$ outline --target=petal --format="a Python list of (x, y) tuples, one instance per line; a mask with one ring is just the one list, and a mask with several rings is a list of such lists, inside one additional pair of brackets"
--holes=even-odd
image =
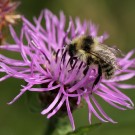
[(104, 117), (105, 118), (109, 121), (113, 123), (118, 123), (114, 121), (104, 112), (104, 111), (101, 107), (100, 105), (94, 97), (93, 96), (91, 97), (94, 103), (100, 112)]
[(11, 77), (10, 75), (6, 75), (0, 78), (0, 82), (1, 82)]
[(72, 126), (73, 132), (75, 130), (75, 126), (73, 117), (70, 107), (68, 97), (66, 99), (66, 103), (68, 116), (70, 120), (70, 122)]
[(46, 114), (54, 108), (54, 107), (58, 102), (61, 97), (61, 91), (59, 91), (57, 95), (53, 101), (49, 106), (50, 107), (48, 107), (41, 112), (42, 115), (45, 115)]
[(60, 84), (58, 84), (58, 85), (47, 88), (30, 88), (29, 91), (34, 91), (41, 92), (54, 90), (60, 87)]
[(103, 122), (109, 122), (105, 120), (100, 116), (98, 114), (91, 103), (88, 95), (87, 94), (84, 98), (88, 105), (89, 113), (93, 112), (94, 115)]
[(63, 104), (65, 102), (66, 98), (64, 95), (61, 100), (58, 105), (57, 105), (55, 109), (53, 109), (53, 111), (47, 115), (47, 118), (49, 118), (56, 114)]
[(13, 103), (25, 93), (26, 91), (27, 90), (33, 86), (33, 84), (28, 84), (28, 85), (24, 87), (21, 91), (13, 100), (8, 103), (9, 105)]
[(116, 83), (115, 86), (119, 88), (125, 89), (129, 90), (127, 89), (134, 89), (135, 87), (135, 85), (127, 84), (122, 84)]

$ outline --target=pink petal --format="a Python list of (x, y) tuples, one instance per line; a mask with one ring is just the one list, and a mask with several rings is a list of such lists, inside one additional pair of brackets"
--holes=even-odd
[(72, 126), (73, 132), (75, 130), (75, 126), (74, 121), (70, 107), (68, 97), (66, 99), (67, 112), (70, 120), (70, 122)]
[(48, 109), (44, 109), (41, 113), (43, 115), (47, 114), (52, 108), (53, 110), (53, 108), (58, 102), (61, 96), (61, 91), (59, 91), (57, 95), (53, 101), (49, 106), (49, 107), (46, 108)]
[(27, 90), (33, 86), (33, 84), (28, 84), (28, 85), (23, 88), (25, 89), (22, 89), (20, 93), (11, 101), (8, 103), (9, 105), (13, 103), (25, 93), (26, 91)]
[(63, 97), (59, 103), (56, 107), (57, 108), (53, 109), (53, 111), (47, 115), (47, 118), (49, 118), (56, 114), (59, 109), (60, 109), (64, 102), (65, 102), (66, 98), (64, 95)]

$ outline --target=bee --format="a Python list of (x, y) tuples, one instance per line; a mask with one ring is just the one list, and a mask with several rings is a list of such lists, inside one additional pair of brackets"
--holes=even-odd
[(87, 67), (84, 73), (86, 74), (86, 70), (87, 72), (89, 68), (89, 66), (93, 64), (98, 66), (98, 74), (93, 85), (93, 87), (97, 84), (102, 76), (104, 76), (105, 79), (111, 79), (113, 77), (116, 70), (119, 69), (119, 66), (117, 62), (117, 55), (120, 51), (118, 49), (111, 47), (108, 46), (100, 43), (97, 38), (93, 38), (92, 36), (87, 35), (83, 35), (78, 37), (77, 37), (73, 39), (67, 47), (68, 54), (69, 54), (72, 59), (77, 58), (78, 58), (85, 63), (86, 63)]

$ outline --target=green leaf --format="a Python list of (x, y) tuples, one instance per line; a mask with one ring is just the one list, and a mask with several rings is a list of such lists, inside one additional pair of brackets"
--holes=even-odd
[[(68, 122), (63, 118), (58, 118), (56, 129), (54, 131), (52, 135), (66, 135), (67, 133), (72, 131), (72, 128), (69, 122)], [(48, 135), (47, 133), (46, 135)]]
[(29, 92), (28, 90), (26, 94), (27, 98), (26, 96), (27, 100), (27, 102), (28, 108), (29, 108), (31, 112), (41, 112), (42, 110), (41, 104), (39, 98), (39, 93), (33, 92)]
[(66, 135), (88, 135), (88, 133), (89, 133), (100, 126), (101, 126), (101, 123), (97, 123), (92, 125), (81, 127), (72, 132), (67, 133)]

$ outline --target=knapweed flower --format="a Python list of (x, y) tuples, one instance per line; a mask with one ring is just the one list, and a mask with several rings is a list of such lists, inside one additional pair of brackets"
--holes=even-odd
[[(118, 62), (121, 67), (121, 70), (116, 71), (114, 78), (109, 80), (102, 78), (96, 86), (92, 88), (94, 82), (97, 76), (96, 67), (90, 66), (86, 74), (83, 73), (85, 69), (85, 64), (78, 60), (73, 62), (72, 69), (70, 63), (70, 58), (69, 54), (65, 50), (65, 46), (69, 44), (72, 39), (78, 36), (85, 34), (86, 32), (93, 37), (95, 37), (102, 43), (108, 36), (106, 33), (100, 36), (97, 36), (98, 29), (93, 23), (84, 21), (85, 22), (81, 23), (78, 17), (74, 22), (71, 17), (69, 20), (68, 28), (65, 27), (66, 20), (63, 12), (60, 12), (60, 16), (59, 18), (49, 11), (44, 9), (39, 17), (34, 19), (35, 24), (33, 24), (24, 17), (22, 17), (23, 23), (20, 36), (17, 36), (12, 26), (10, 26), (10, 30), (13, 38), (16, 44), (9, 44), (1, 46), (0, 48), (8, 51), (20, 54), (22, 58), (21, 60), (9, 58), (1, 54), (0, 55), (0, 72), (7, 74), (0, 78), (0, 81), (2, 81), (12, 77), (19, 79), (23, 79), (27, 85), (22, 87), (20, 93), (8, 104), (12, 104), (14, 102), (27, 91), (29, 91), (41, 93), (42, 101), (50, 100), (52, 101), (46, 108), (45, 107), (41, 113), (43, 115), (47, 115), (47, 119), (55, 115), (57, 112), (61, 110), (63, 106), (67, 109), (62, 111), (66, 111), (69, 117), (73, 130), (75, 129), (74, 120), (72, 114), (72, 110), (77, 107), (80, 103), (83, 98), (88, 105), (89, 115), (89, 121), (91, 124), (91, 118), (92, 114), (94, 115), (103, 122), (110, 122), (115, 123), (104, 111), (98, 102), (95, 96), (96, 95), (103, 99), (105, 101), (112, 106), (121, 110), (133, 109), (134, 105), (130, 99), (118, 89), (124, 89), (135, 88), (135, 85), (125, 84), (123, 81), (133, 78), (135, 75), (135, 58), (131, 58), (135, 50), (131, 51), (126, 55), (122, 58), (118, 58)], [(35, 87), (39, 85), (42, 87)], [(46, 97), (49, 95), (49, 98)]]
[(11, 2), (11, 0), (0, 0), (0, 41), (1, 43), (4, 37), (3, 36), (3, 30), (5, 27), (6, 26), (9, 24), (15, 24), (16, 20), (21, 18), (22, 17), (18, 14), (16, 14), (14, 13), (17, 7), (19, 6), (20, 2)]

